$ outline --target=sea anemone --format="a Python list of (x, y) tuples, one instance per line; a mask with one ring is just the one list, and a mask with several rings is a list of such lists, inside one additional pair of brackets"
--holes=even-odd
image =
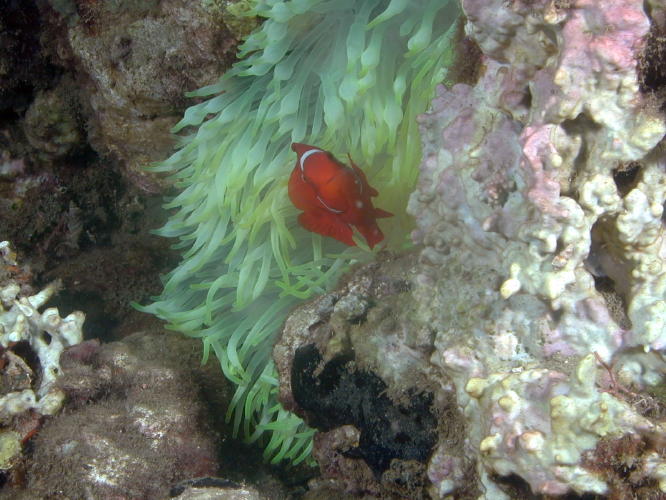
[(383, 225), (389, 248), (399, 249), (408, 244), (410, 221), (405, 212), (406, 201), (415, 184), (421, 148), (415, 116), (425, 111), (437, 84), (443, 82), (451, 55), (453, 28), (458, 15), (458, 3), (444, 0), (256, 0), (249, 14), (266, 18), (241, 46), (238, 62), (214, 84), (189, 94), (204, 101), (189, 108), (173, 131), (179, 133), (179, 150), (153, 170), (169, 173), (180, 193), (165, 205), (174, 212), (159, 234), (178, 240), (175, 247), (183, 251), (181, 263), (164, 278), (164, 292), (142, 309), (166, 320), (171, 328), (202, 339), (206, 360), (212, 347), (226, 377), (237, 386), (226, 416), (248, 441), (255, 441), (270, 431), (264, 454), (274, 462), (286, 459), (296, 463), (309, 456), (313, 432), (296, 416), (284, 410), (277, 401), (277, 378), (271, 355), (273, 341), (289, 311), (296, 304), (331, 287), (350, 263), (373, 257), (360, 238), (357, 247), (348, 247), (300, 228), (296, 222), (297, 211), (289, 202), (286, 183), (296, 158), (290, 150), (291, 142), (308, 142), (341, 156), (349, 152), (381, 193), (376, 204), (397, 215)]

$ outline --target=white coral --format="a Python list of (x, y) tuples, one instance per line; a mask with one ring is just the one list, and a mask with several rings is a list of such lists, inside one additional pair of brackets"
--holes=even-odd
[[(60, 374), (60, 356), (65, 348), (80, 343), (82, 339), (82, 327), (85, 317), (84, 313), (76, 311), (61, 319), (57, 308), (48, 308), (42, 313), (38, 310), (57, 292), (58, 284), (53, 282), (36, 294), (29, 296), (21, 296), (21, 288), (16, 281), (10, 279), (0, 285), (0, 345), (4, 348), (8, 348), (16, 342), (27, 341), (39, 359), (41, 370), (41, 381), (36, 393), (31, 389), (9, 393), (0, 397), (0, 416), (7, 417), (32, 408), (43, 414), (54, 414), (61, 406), (65, 395), (54, 385)], [(0, 263), (4, 268), (17, 265), (7, 241), (0, 242)]]

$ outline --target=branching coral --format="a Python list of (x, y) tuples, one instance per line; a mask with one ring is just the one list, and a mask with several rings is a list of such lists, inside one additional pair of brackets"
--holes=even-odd
[[(25, 382), (16, 387), (9, 384), (0, 391), (0, 423), (5, 423), (13, 416), (33, 409), (43, 415), (52, 415), (61, 408), (66, 394), (55, 384), (61, 373), (60, 356), (65, 348), (80, 343), (83, 337), (82, 330), (85, 315), (78, 310), (61, 319), (57, 308), (47, 308), (43, 313), (38, 310), (57, 292), (58, 282), (51, 283), (38, 293), (31, 294), (31, 287), (13, 276), (19, 268), (7, 241), (1, 241), (0, 246), (0, 354), (7, 348), (9, 363), (22, 367), (13, 371), (14, 375), (23, 369), (28, 375)], [(38, 358), (41, 371), (39, 386), (35, 391), (31, 380), (33, 372), (23, 360), (11, 352), (11, 348), (20, 342), (27, 342)], [(4, 366), (7, 360), (0, 358), (0, 366)]]
[(182, 190), (167, 206), (176, 211), (159, 234), (178, 239), (184, 256), (179, 266), (166, 276), (163, 294), (144, 309), (168, 321), (170, 327), (203, 340), (207, 356), (212, 347), (226, 376), (238, 386), (228, 410), (236, 432), (243, 426), (244, 436), (253, 442), (266, 431), (273, 432), (265, 453), (276, 461), (287, 458), (297, 462), (308, 455), (311, 433), (297, 417), (283, 410), (276, 401), (276, 373), (270, 356), (274, 336), (290, 308), (297, 302), (325, 290), (351, 261), (368, 258), (367, 248), (344, 248), (337, 242), (306, 232), (295, 224), (296, 211), (287, 199), (286, 182), (294, 159), (289, 150), (291, 142), (305, 141), (340, 155), (349, 152), (381, 192), (376, 204), (398, 215), (385, 225), (388, 245), (403, 246), (410, 222), (403, 208), (415, 183), (420, 151), (416, 115), (426, 109), (435, 85), (444, 79), (458, 6), (454, 1), (408, 0), (258, 0), (249, 14), (267, 18), (261, 27), (249, 37), (240, 50), (241, 60), (215, 84), (191, 94), (205, 101), (189, 108), (174, 131), (183, 133), (179, 150), (154, 170), (171, 173), (174, 184)]

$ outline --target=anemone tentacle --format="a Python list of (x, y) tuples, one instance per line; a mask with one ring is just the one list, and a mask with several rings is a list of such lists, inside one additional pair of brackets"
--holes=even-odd
[(381, 193), (376, 203), (397, 215), (385, 224), (388, 245), (397, 249), (405, 246), (411, 223), (404, 209), (415, 184), (420, 152), (416, 115), (425, 111), (437, 85), (443, 81), (451, 55), (451, 39), (459, 5), (452, 0), (257, 0), (250, 14), (265, 17), (264, 23), (240, 46), (239, 61), (215, 83), (189, 94), (205, 100), (188, 108), (173, 132), (180, 133), (179, 150), (153, 170), (171, 173), (173, 183), (183, 190), (165, 206), (175, 212), (158, 234), (178, 240), (175, 246), (183, 250), (183, 261), (165, 277), (164, 293), (142, 309), (165, 319), (170, 327), (203, 340), (206, 357), (212, 348), (226, 376), (238, 386), (227, 415), (248, 440), (257, 440), (269, 432), (265, 456), (297, 462), (309, 455), (312, 433), (298, 417), (283, 410), (277, 402), (277, 380), (271, 357), (272, 343), (289, 310), (298, 302), (328, 289), (350, 262), (371, 258), (366, 246), (351, 248), (301, 229), (296, 222), (297, 211), (288, 201), (286, 185), (294, 159), (289, 147), (292, 142), (306, 142), (341, 155), (350, 153)]

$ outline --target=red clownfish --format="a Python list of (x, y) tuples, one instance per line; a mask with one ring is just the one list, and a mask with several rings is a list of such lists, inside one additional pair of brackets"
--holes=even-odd
[(352, 226), (356, 228), (366, 240), (371, 249), (385, 237), (376, 223), (376, 218), (391, 217), (391, 213), (374, 207), (370, 198), (378, 195), (377, 191), (369, 185), (365, 175), (349, 156), (351, 168), (337, 160), (331, 153), (309, 145), (294, 142), (291, 147), (297, 154), (297, 161), (289, 180), (288, 191), (292, 203), (303, 212), (298, 216), (298, 221), (305, 229), (325, 236), (329, 236), (352, 247), (356, 245), (352, 238), (353, 233)]

